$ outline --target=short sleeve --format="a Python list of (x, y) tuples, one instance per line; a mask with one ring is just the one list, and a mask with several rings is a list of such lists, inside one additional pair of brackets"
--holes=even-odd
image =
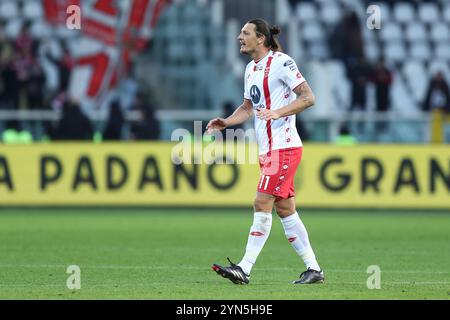
[(281, 74), (280, 76), (282, 81), (293, 90), (299, 85), (306, 81), (305, 79), (299, 70), (294, 60), (289, 57), (287, 57), (284, 61), (281, 66)]

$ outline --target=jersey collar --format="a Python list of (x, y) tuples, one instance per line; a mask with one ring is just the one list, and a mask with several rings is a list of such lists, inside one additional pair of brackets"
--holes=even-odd
[(272, 50), (269, 50), (267, 54), (263, 57), (257, 61), (255, 59), (254, 62), (256, 64), (257, 64), (262, 61), (273, 53)]

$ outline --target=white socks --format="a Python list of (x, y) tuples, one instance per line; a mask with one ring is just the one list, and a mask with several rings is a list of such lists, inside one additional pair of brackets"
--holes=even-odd
[(299, 216), (297, 212), (285, 218), (280, 218), (284, 228), (286, 236), (288, 240), (291, 244), (297, 253), (303, 260), (307, 268), (310, 268), (317, 271), (321, 270), (316, 260), (315, 255), (309, 241), (308, 234), (306, 229)]
[[(268, 238), (271, 230), (272, 222), (272, 214), (263, 212), (255, 212), (253, 224), (250, 230), (245, 254), (241, 262), (238, 264), (247, 275), (250, 275), (251, 270), (266, 241)], [(310, 268), (317, 271), (321, 270), (309, 241), (308, 233), (297, 212), (285, 218), (280, 218), (287, 238), (297, 253), (303, 260), (307, 268)]]
[(263, 212), (255, 212), (253, 224), (250, 230), (245, 254), (241, 262), (238, 264), (247, 275), (250, 275), (251, 270), (256, 261), (256, 260), (264, 245), (269, 236), (272, 224), (272, 214)]

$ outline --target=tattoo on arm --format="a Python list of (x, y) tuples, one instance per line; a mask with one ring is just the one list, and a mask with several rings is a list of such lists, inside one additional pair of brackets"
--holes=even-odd
[(307, 82), (305, 81), (294, 89), (294, 91), (297, 95), (299, 100), (306, 104), (310, 106), (315, 103), (315, 98), (313, 93)]

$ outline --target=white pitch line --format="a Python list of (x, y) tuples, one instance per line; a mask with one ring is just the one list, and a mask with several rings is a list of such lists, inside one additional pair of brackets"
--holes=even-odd
[[(169, 283), (165, 282), (150, 282), (152, 283), (118, 284), (84, 284), (81, 289), (81, 292), (83, 289), (104, 288), (110, 288), (115, 290), (119, 290), (121, 288), (155, 288), (155, 286), (162, 285), (166, 286)], [(381, 290), (377, 290), (377, 292), (383, 292), (383, 286), (401, 285), (404, 286), (416, 286), (439, 285), (450, 285), (450, 282), (446, 281), (445, 282), (429, 281), (419, 282), (397, 281), (391, 282), (383, 281)], [(62, 290), (68, 290), (64, 285), (56, 284), (10, 284), (12, 285), (4, 284), (0, 284), (0, 288), (58, 288)], [(366, 282), (345, 282), (345, 285), (354, 285), (359, 286), (366, 287)], [(328, 282), (328, 284), (340, 285), (344, 283), (332, 283)], [(257, 288), (262, 288), (259, 284)], [(260, 290), (255, 291), (261, 292), (265, 291)], [(291, 283), (286, 282), (287, 286)], [(251, 290), (249, 291), (254, 292), (255, 290)], [(273, 286), (274, 282), (270, 284)], [(282, 284), (280, 281), (278, 284)]]
[[(80, 264), (80, 267), (84, 269), (119, 269), (142, 270), (199, 270), (197, 271), (205, 270), (209, 270), (210, 266), (201, 267), (184, 265), (178, 266), (142, 266), (120, 265), (86, 265)], [(54, 269), (61, 268), (66, 269), (71, 263), (66, 265), (58, 264), (0, 264), (0, 268), (43, 268)], [(381, 269), (382, 273), (418, 274), (450, 274), (450, 272), (440, 271), (407, 270), (385, 270)], [(326, 269), (325, 273), (331, 274), (336, 273), (361, 273), (366, 274), (366, 269)], [(262, 267), (254, 269), (261, 271), (299, 271), (301, 267), (297, 268), (291, 267)]]

